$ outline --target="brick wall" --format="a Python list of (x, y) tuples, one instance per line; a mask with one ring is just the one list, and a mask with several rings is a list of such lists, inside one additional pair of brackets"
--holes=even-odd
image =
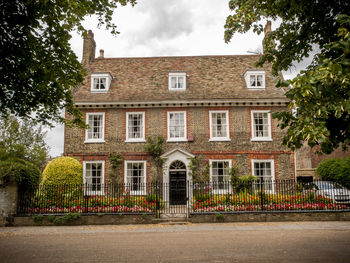
[[(241, 175), (251, 173), (251, 159), (273, 159), (275, 164), (275, 169), (276, 179), (287, 179), (294, 178), (294, 160), (293, 153), (285, 147), (281, 146), (283, 133), (277, 126), (276, 122), (272, 121), (273, 142), (251, 142), (251, 133), (250, 110), (259, 108), (241, 107), (227, 107), (223, 108), (207, 107), (182, 107), (178, 108), (159, 108), (137, 109), (104, 109), (106, 116), (105, 143), (84, 143), (85, 132), (76, 128), (70, 129), (67, 128), (65, 134), (65, 154), (72, 156), (80, 156), (80, 158), (101, 158), (98, 160), (106, 160), (106, 172), (108, 173), (108, 154), (118, 152), (122, 154), (125, 160), (147, 160), (148, 172), (153, 171), (150, 156), (145, 152), (144, 147), (145, 143), (135, 142), (125, 142), (126, 122), (126, 112), (144, 111), (146, 118), (146, 135), (151, 136), (156, 136), (161, 135), (167, 140), (167, 112), (177, 110), (186, 111), (187, 121), (187, 135), (194, 135), (194, 142), (168, 142), (163, 145), (164, 152), (170, 151), (176, 147), (180, 147), (189, 152), (196, 155), (202, 155), (207, 159), (230, 159), (239, 164)], [(229, 121), (230, 141), (220, 142), (210, 142), (209, 121), (209, 110), (224, 110), (229, 110)], [(274, 112), (284, 108), (279, 107), (263, 108), (268, 109)], [(106, 173), (105, 179), (109, 177)], [(125, 172), (122, 167), (122, 174)], [(87, 112), (91, 112), (90, 108)]]

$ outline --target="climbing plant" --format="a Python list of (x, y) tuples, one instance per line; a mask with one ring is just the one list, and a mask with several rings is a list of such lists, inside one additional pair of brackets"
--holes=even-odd
[(110, 181), (110, 182), (115, 184), (117, 183), (121, 183), (121, 168), (123, 161), (122, 155), (119, 153), (113, 153), (109, 155), (109, 164), (110, 162), (112, 172), (110, 176), (109, 175)]
[(190, 168), (193, 180), (193, 182), (198, 182), (209, 181), (210, 177), (209, 178), (210, 166), (208, 161), (205, 161), (204, 157), (202, 155), (198, 155), (194, 157), (193, 156), (190, 160), (189, 167)]
[(156, 167), (156, 178), (154, 178), (154, 181), (160, 181), (162, 173), (163, 163), (164, 165), (164, 160), (161, 156), (163, 152), (163, 148), (164, 138), (161, 136), (158, 136), (154, 137), (149, 137), (147, 138), (147, 142), (144, 147), (145, 151), (150, 152), (153, 161)]

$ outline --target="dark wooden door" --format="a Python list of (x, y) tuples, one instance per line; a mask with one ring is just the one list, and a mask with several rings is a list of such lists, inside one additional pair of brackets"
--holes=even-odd
[(186, 176), (186, 171), (170, 171), (169, 176), (170, 174), (170, 201), (170, 205), (182, 205), (186, 204), (187, 197)]

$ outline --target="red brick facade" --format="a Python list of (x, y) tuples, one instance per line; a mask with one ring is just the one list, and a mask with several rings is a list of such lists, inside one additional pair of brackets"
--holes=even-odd
[[(110, 153), (120, 153), (125, 161), (146, 161), (146, 180), (149, 181), (155, 170), (150, 154), (144, 150), (145, 142), (127, 142), (127, 112), (144, 112), (145, 134), (145, 140), (149, 137), (162, 136), (166, 141), (168, 137), (168, 112), (175, 111), (181, 111), (186, 112), (186, 137), (187, 141), (165, 142), (163, 146), (164, 154), (177, 148), (193, 155), (202, 155), (207, 160), (230, 160), (239, 166), (241, 175), (252, 173), (251, 160), (255, 159), (274, 160), (275, 179), (295, 179), (294, 153), (281, 145), (284, 134), (277, 126), (276, 120), (271, 119), (271, 133), (272, 141), (252, 141), (252, 135), (251, 110), (268, 110), (272, 113), (278, 111), (287, 109), (288, 101), (281, 90), (274, 86), (270, 66), (258, 69), (254, 69), (254, 63), (258, 59), (258, 55), (236, 56), (163, 57), (141, 58), (99, 58), (84, 64), (88, 73), (85, 84), (74, 93), (74, 99), (78, 107), (84, 112), (84, 116), (89, 112), (105, 112), (104, 135), (104, 141), (96, 143), (85, 143), (85, 130), (65, 127), (65, 155), (75, 156), (82, 162), (86, 160), (105, 161), (105, 182), (108, 182), (108, 175), (110, 171), (108, 157)], [(210, 111), (227, 111), (229, 137), (221, 141), (210, 140)], [(91, 92), (91, 73), (110, 73), (113, 77), (109, 90), (105, 92)], [(246, 70), (257, 70), (265, 72), (265, 88), (257, 90), (248, 90), (244, 77)], [(170, 91), (168, 87), (168, 73), (177, 71), (186, 72), (186, 91)], [(125, 176), (124, 162), (121, 169), (122, 182)]]

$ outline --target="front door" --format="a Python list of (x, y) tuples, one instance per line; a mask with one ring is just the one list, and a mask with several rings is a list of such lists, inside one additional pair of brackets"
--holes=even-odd
[(187, 196), (186, 187), (186, 171), (170, 171), (169, 173), (170, 181), (170, 185), (169, 183), (170, 189), (169, 195), (170, 199), (170, 205), (185, 205), (186, 203)]

